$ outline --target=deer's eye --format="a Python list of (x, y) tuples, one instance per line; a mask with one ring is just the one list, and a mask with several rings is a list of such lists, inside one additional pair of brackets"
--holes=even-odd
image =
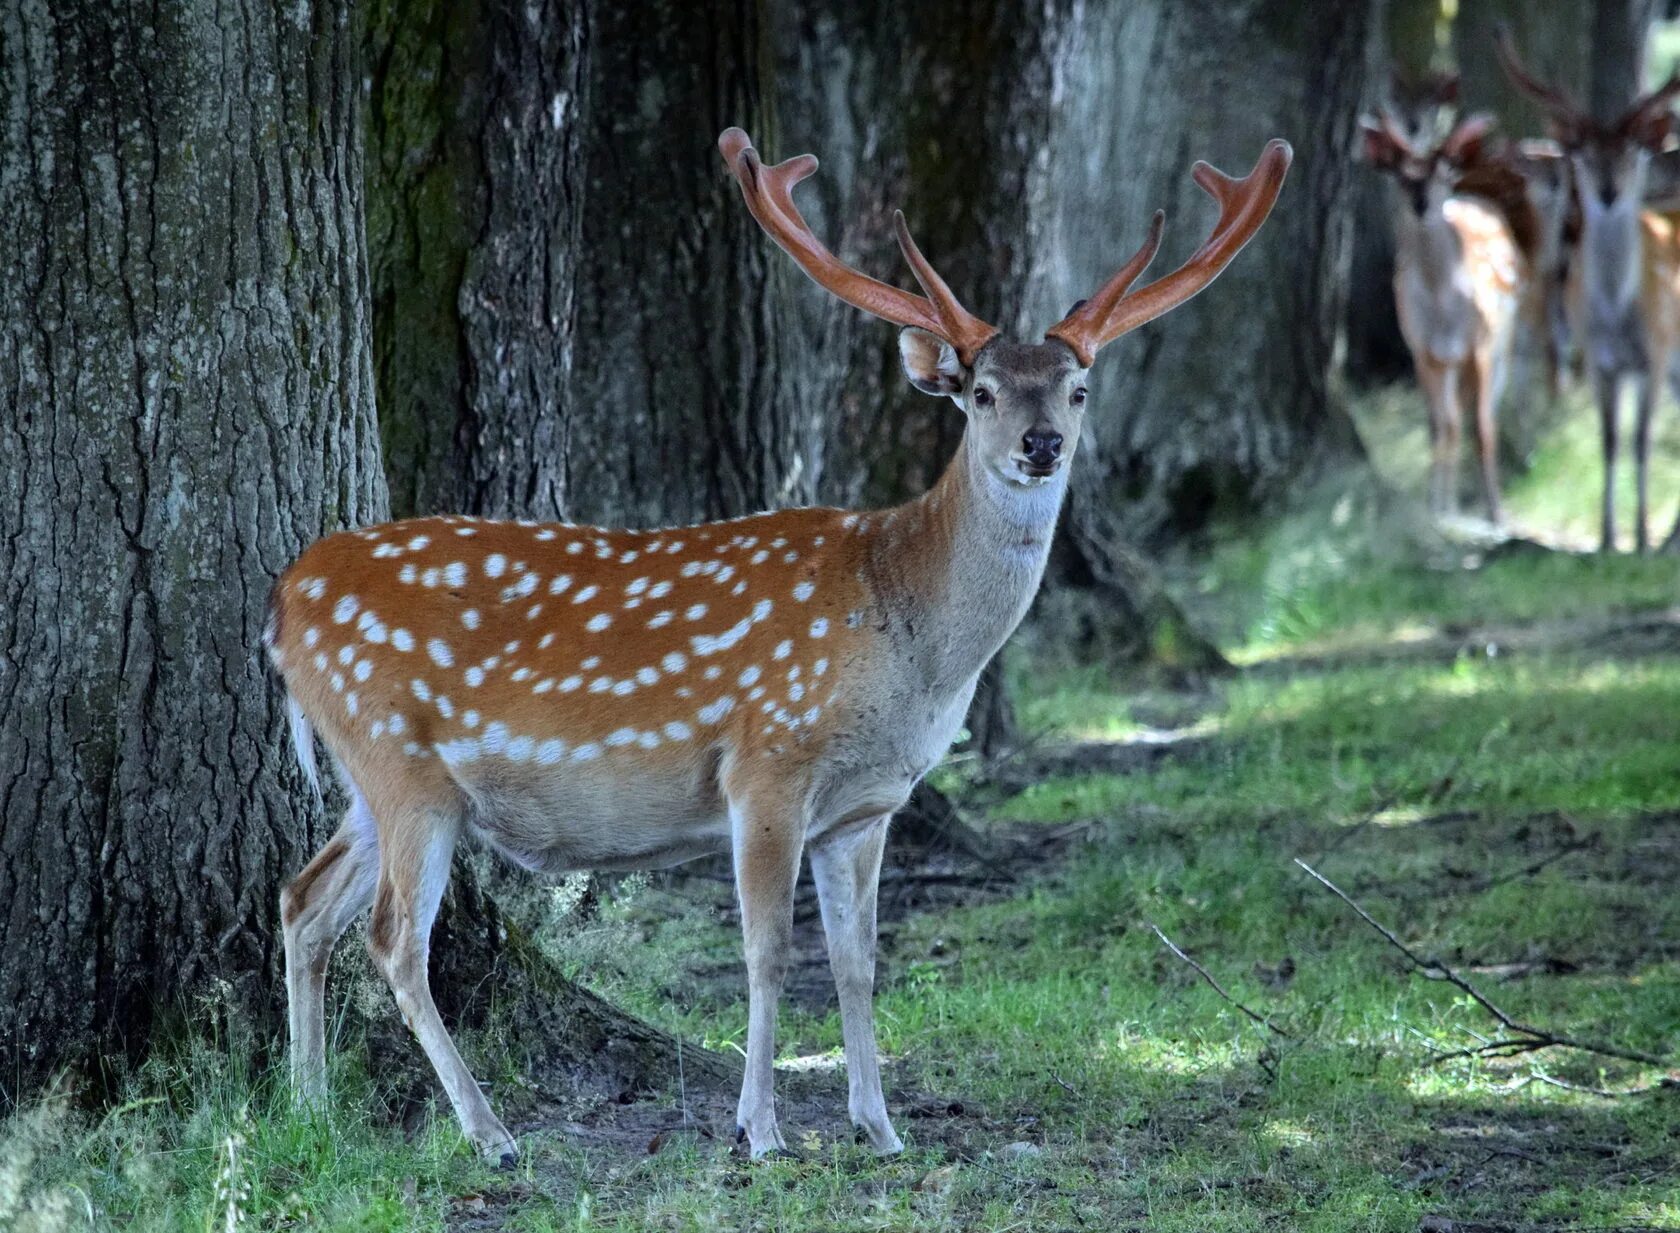
[(976, 406), (987, 407), (993, 404), (993, 396), (990, 390), (982, 386), (977, 386), (973, 393), (973, 399)]
[(1085, 387), (1077, 387), (1070, 393), (1070, 403), (1072, 406), (1079, 407), (1085, 404), (1088, 392)]

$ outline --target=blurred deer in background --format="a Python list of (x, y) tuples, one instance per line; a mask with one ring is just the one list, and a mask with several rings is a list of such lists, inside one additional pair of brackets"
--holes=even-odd
[[(1568, 271), (1567, 300), (1571, 329), (1592, 378), (1600, 417), (1604, 475), (1600, 544), (1605, 553), (1615, 549), (1614, 473), (1619, 443), (1618, 405), (1622, 379), (1632, 377), (1636, 383), (1635, 461), (1637, 493), (1635, 541), (1638, 552), (1648, 551), (1648, 470), (1652, 425), (1664, 382), (1670, 380), (1680, 337), (1680, 215), (1643, 208), (1650, 157), (1669, 143), (1674, 124), (1668, 101), (1680, 92), (1680, 73), (1637, 99), (1613, 123), (1601, 124), (1577, 107), (1566, 91), (1537, 79), (1523, 65), (1508, 31), (1499, 32), (1495, 50), (1512, 81), (1546, 110), (1552, 133), (1567, 159), (1581, 213), (1580, 245)], [(1680, 536), (1679, 521), (1669, 541)]]
[(1569, 272), (1579, 246), (1582, 214), (1562, 147), (1548, 139), (1525, 139), (1517, 141), (1509, 152), (1509, 162), (1523, 176), (1539, 227), (1522, 318), (1540, 345), (1546, 392), (1554, 400), (1560, 396), (1575, 352), (1567, 305)]
[(1241, 181), (1198, 162), (1191, 177), (1220, 207), (1211, 235), (1178, 270), (1133, 291), (1161, 241), (1159, 212), (1139, 253), (1037, 343), (1015, 344), (965, 310), (896, 219), (898, 242), (926, 297), (882, 283), (844, 265), (809, 230), (790, 194), (818, 165), (810, 155), (765, 167), (740, 129), (725, 131), (719, 145), (757, 223), (825, 290), (902, 328), (899, 353), (913, 386), (958, 404), (969, 421), (956, 457), (930, 492), (895, 509), (863, 513), (807, 508), (653, 532), (434, 516), (334, 535), (310, 547), (275, 585), (266, 642), (286, 685), (298, 758), (313, 778), (315, 731), (329, 750), (351, 802), (343, 826), (282, 895), (294, 1085), (305, 1101), (325, 1095), (324, 976), (330, 950), (352, 919), (371, 904), (369, 949), (447, 1092), (466, 1135), (489, 1160), (512, 1164), (516, 1146), (455, 1049), (426, 983), (429, 936), (458, 839), (467, 832), (533, 870), (651, 868), (723, 851), (733, 854), (750, 994), (746, 1063), (736, 1122), (754, 1157), (782, 1148), (771, 1084), (777, 1004), (789, 958), (794, 888), (802, 854), (809, 852), (839, 998), (852, 1120), (878, 1151), (900, 1150), (882, 1095), (872, 1011), (878, 877), (888, 820), (942, 755), (964, 720), (980, 672), (1025, 614), (1041, 579), (1084, 414), (1087, 372), (1100, 346), (1174, 308), (1211, 283), (1263, 224), (1280, 192), (1292, 153), (1275, 139)]
[(1365, 157), (1374, 167), (1395, 177), (1400, 191), (1396, 216), (1395, 296), (1401, 327), (1428, 405), (1432, 448), (1429, 507), (1437, 517), (1455, 512), (1463, 408), (1474, 408), (1483, 486), (1490, 519), (1497, 525), (1503, 521), (1498, 473), (1497, 408), (1537, 227), (1515, 171), (1506, 172), (1501, 200), (1461, 190), (1468, 170), (1490, 176), (1483, 145), (1493, 121), (1480, 115), (1459, 122), (1438, 144), (1419, 146), (1409, 140), (1386, 110), (1363, 119)]

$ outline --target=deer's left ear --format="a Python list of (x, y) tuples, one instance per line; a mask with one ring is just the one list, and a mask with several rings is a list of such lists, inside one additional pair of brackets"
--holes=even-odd
[(1629, 135), (1633, 141), (1655, 154), (1668, 148), (1674, 133), (1674, 115), (1665, 107), (1639, 113), (1631, 127)]
[(1443, 143), (1441, 149), (1443, 155), (1458, 166), (1465, 166), (1477, 162), (1480, 158), (1488, 136), (1496, 124), (1495, 118), (1489, 113), (1479, 113), (1459, 122)]
[(935, 396), (958, 397), (963, 387), (961, 363), (954, 348), (948, 343), (929, 332), (915, 327), (905, 327), (899, 335), (899, 348), (902, 362), (911, 384), (920, 391)]
[(1362, 152), (1365, 161), (1379, 170), (1390, 170), (1398, 166), (1404, 153), (1391, 137), (1375, 119), (1367, 116), (1361, 118)]

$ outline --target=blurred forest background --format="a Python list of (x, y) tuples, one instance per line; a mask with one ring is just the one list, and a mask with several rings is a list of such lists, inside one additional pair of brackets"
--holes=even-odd
[[(338, 528), (431, 511), (653, 526), (808, 503), (890, 504), (930, 484), (956, 447), (961, 417), (903, 381), (893, 330), (821, 294), (753, 225), (715, 149), (722, 128), (740, 124), (767, 158), (822, 157), (799, 199), (810, 223), (849, 264), (906, 285), (890, 221), (897, 207), (964, 304), (1017, 338), (1035, 339), (1138, 245), (1154, 208), (1169, 215), (1161, 268), (1175, 267), (1204, 236), (1211, 210), (1187, 173), (1197, 157), (1240, 175), (1273, 135), (1292, 142), (1297, 161), (1271, 221), (1210, 292), (1104, 354), (1044, 595), (977, 702), (963, 774), (1004, 763), (1072, 712), (1090, 737), (1088, 696), (1139, 690), (1172, 713), (1252, 660), (1252, 638), (1325, 633), (1341, 616), (1277, 594), (1350, 561), (1320, 533), (1362, 527), (1384, 563), (1494, 563), (1502, 537), (1447, 537), (1420, 515), (1424, 421), (1393, 312), (1390, 185), (1359, 163), (1359, 115), (1391, 98), (1393, 76), (1456, 68), (1466, 109), (1490, 109), (1510, 137), (1541, 136), (1543, 118), (1498, 69), (1492, 32), (1507, 21), (1531, 66), (1607, 115), (1668, 70), (1679, 42), (1659, 0), (996, 0), (990, 3), (351, 0), (243, 4), (0, 0), (0, 390), (7, 455), (0, 496), (0, 1107), (24, 1108), (67, 1066), (97, 1099), (120, 1095), (162, 1036), (208, 1023), (223, 1053), (263, 1057), (282, 1018), (277, 889), (336, 824), (294, 771), (278, 690), (257, 647), (269, 584), (304, 545)], [(434, 951), (434, 988), (452, 1021), (525, 1024), (512, 1068), (602, 1093), (670, 1083), (685, 1018), (659, 1018), (628, 986), (594, 993), (533, 946), (530, 896), (498, 873), (462, 863)], [(1566, 557), (1592, 543), (1597, 431), (1578, 388), (1552, 400), (1526, 360), (1505, 399), (1516, 550)], [(1665, 528), (1680, 496), (1673, 408), (1663, 411), (1654, 523)], [(1529, 616), (1594, 575), (1524, 575)], [(413, 1059), (383, 1006), (363, 1014), (376, 1051)], [(1608, 575), (1655, 603), (1671, 572)], [(947, 800), (930, 791), (915, 826), (937, 831)], [(687, 1082), (727, 1063), (690, 1049)], [(1415, 583), (1384, 572), (1367, 586), (1392, 597)], [(1441, 610), (1497, 606), (1455, 591)]]

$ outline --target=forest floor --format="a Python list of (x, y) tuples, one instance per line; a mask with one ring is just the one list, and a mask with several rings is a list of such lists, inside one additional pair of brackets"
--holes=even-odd
[[(477, 1164), (444, 1109), (406, 1133), (376, 1116), (375, 1085), (347, 1059), (329, 1125), (290, 1117), (270, 1076), (232, 1073), (211, 1044), (188, 1045), (137, 1081), (134, 1100), (93, 1120), (48, 1104), (11, 1123), (0, 1142), (0, 1226), (138, 1228), (973, 1230), (1594, 1230), (1680, 1227), (1680, 559), (1577, 554), (1596, 522), (1596, 433), (1585, 407), (1573, 402), (1508, 491), (1518, 529), (1561, 550), (1502, 550), (1430, 535), (1393, 495), (1330, 486), (1255, 538), (1216, 537), (1171, 570), (1177, 589), (1241, 670), (1189, 688), (1121, 681), (1027, 640), (1012, 659), (1028, 741), (996, 774), (954, 760), (938, 777), (988, 843), (986, 860), (949, 855), (893, 862), (884, 885), (878, 1020), (891, 1110), (908, 1150), (884, 1161), (855, 1145), (846, 1121), (839, 1024), (807, 885), (797, 925), (801, 951), (781, 1021), (781, 1122), (800, 1159), (747, 1163), (731, 1144), (733, 1093), (672, 1088), (595, 1106), (523, 1097), (513, 1073), (486, 1072), (525, 1152), (511, 1175)], [(566, 945), (573, 975), (687, 1039), (729, 1052), (744, 1043), (746, 1003), (728, 882), (704, 870), (622, 885)], [(1422, 413), (1406, 395), (1363, 401), (1361, 430), (1394, 490), (1418, 490)], [(1493, 1041), (1524, 1039), (1463, 988), (1415, 970), (1399, 946), (1452, 970), (1516, 1023), (1654, 1062), (1561, 1046), (1465, 1055)], [(1653, 491), (1680, 495), (1680, 429), (1663, 439)], [(1389, 940), (1296, 862), (1314, 867), (1395, 936)]]

